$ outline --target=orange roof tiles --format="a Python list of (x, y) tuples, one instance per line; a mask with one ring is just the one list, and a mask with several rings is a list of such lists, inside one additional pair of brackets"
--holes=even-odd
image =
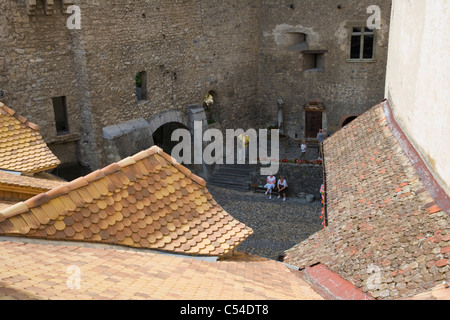
[(450, 288), (447, 283), (446, 285), (441, 285), (428, 291), (403, 299), (405, 300), (450, 300)]
[(418, 294), (441, 284), (443, 280), (449, 279), (450, 261), (450, 217), (437, 204), (396, 137), (386, 116), (387, 112), (384, 102), (371, 109), (326, 140), (324, 144), (326, 183), (326, 202), (329, 224), (326, 229), (317, 233), (286, 252), (285, 262), (302, 268), (321, 262), (377, 299), (400, 299)]
[(62, 245), (0, 241), (0, 299), (101, 300), (122, 300), (127, 299), (138, 300), (324, 300), (321, 296), (305, 281), (281, 263), (263, 258), (242, 255), (238, 261), (225, 261), (211, 262), (141, 251), (129, 250), (125, 251), (108, 248), (90, 248)]
[(33, 190), (35, 194), (48, 191), (65, 183), (62, 181), (40, 178), (24, 176), (20, 176), (9, 173), (8, 172), (0, 171), (0, 191), (8, 188), (23, 189), (28, 189)]
[(34, 173), (47, 170), (52, 169), (58, 166), (60, 162), (47, 146), (39, 132), (39, 127), (16, 113), (11, 109), (0, 103), (0, 169), (28, 173)]
[(252, 230), (233, 218), (218, 205), (207, 190), (205, 181), (195, 175), (157, 147), (152, 148), (83, 177), (0, 211), (0, 234), (62, 240), (73, 240), (121, 245), (138, 248), (154, 249), (186, 254), (220, 256), (228, 254), (251, 234)]

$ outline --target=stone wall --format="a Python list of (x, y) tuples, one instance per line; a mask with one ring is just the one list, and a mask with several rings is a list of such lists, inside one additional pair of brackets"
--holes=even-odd
[[(323, 126), (330, 134), (339, 129), (344, 118), (351, 115), (359, 115), (384, 98), (384, 82), (387, 53), (390, 10), (390, 0), (349, 0), (337, 2), (333, 1), (297, 0), (288, 3), (281, 1), (262, 1), (261, 13), (260, 76), (260, 90), (261, 116), (269, 126), (277, 120), (277, 99), (281, 96), (285, 101), (285, 133), (294, 138), (303, 139), (305, 127), (304, 104), (316, 100), (324, 105)], [(367, 13), (367, 8), (373, 4), (381, 8), (381, 29), (376, 31), (375, 58), (369, 62), (359, 62), (349, 61), (351, 24), (356, 21), (364, 26), (371, 15)], [(319, 62), (321, 70), (310, 70), (304, 65), (308, 56), (304, 50), (311, 52), (323, 52), (323, 61)]]
[[(69, 135), (66, 150), (61, 147), (65, 139), (57, 136), (52, 104), (52, 97), (66, 96), (70, 111), (68, 115), (71, 133), (81, 133), (81, 108), (76, 86), (77, 79), (75, 75), (74, 54), (72, 43), (72, 34), (65, 26), (68, 15), (59, 10), (54, 10), (51, 16), (45, 15), (43, 1), (38, 1), (34, 16), (28, 16), (25, 1), (0, 1), (0, 90), (4, 92), (0, 100), (31, 121), (39, 125), (44, 139), (49, 146), (56, 151), (55, 155), (69, 161), (76, 161), (75, 148), (73, 148), (73, 140), (79, 138), (75, 135)], [(57, 144), (56, 148), (51, 147), (53, 143)]]
[[(45, 9), (45, 0), (37, 0), (35, 9), (27, 11), (26, 0), (10, 1), (0, 1), (1, 16), (0, 32), (0, 100), (42, 127), (42, 135), (49, 146), (72, 162), (78, 161), (94, 169), (104, 166), (107, 162), (103, 150), (108, 142), (103, 137), (103, 128), (118, 125), (138, 119), (149, 120), (169, 110), (184, 112), (188, 105), (202, 104), (207, 93), (212, 92), (215, 98), (213, 108), (219, 128), (265, 128), (276, 121), (276, 103), (279, 96), (283, 96), (285, 103), (286, 133), (293, 138), (302, 138), (304, 134), (304, 104), (311, 100), (319, 100), (325, 106), (324, 127), (330, 131), (338, 130), (342, 118), (348, 115), (359, 114), (384, 98), (384, 81), (390, 0), (364, 1), (348, 0), (342, 2), (341, 9), (327, 1), (295, 0), (290, 6), (281, 1), (251, 0), (184, 1), (170, 0), (148, 0), (144, 1), (122, 0), (55, 1), (51, 11)], [(380, 5), (382, 16), (382, 29), (377, 31), (375, 58), (372, 62), (348, 62), (349, 42), (348, 22), (368, 20), (367, 7), (373, 4)], [(56, 135), (52, 98), (66, 96), (70, 134)], [(304, 71), (304, 49), (324, 51), (323, 71)], [(62, 3), (78, 5), (81, 11), (81, 29), (70, 29), (65, 25), (72, 13), (68, 13), (61, 7)], [(136, 95), (136, 74), (145, 71), (147, 99), (138, 102)], [(306, 37), (304, 43), (299, 44), (302, 32)]]
[[(213, 1), (195, 0), (191, 1), (161, 0), (146, 1), (116, 0), (74, 1), (81, 9), (81, 30), (69, 30), (66, 26), (66, 21), (70, 15), (60, 9), (61, 2), (57, 0), (52, 14), (45, 14), (44, 1), (36, 0), (37, 5), (32, 15), (28, 14), (24, 1), (0, 1), (1, 16), (0, 63), (1, 70), (0, 89), (6, 93), (1, 100), (43, 128), (42, 135), (51, 148), (53, 140), (58, 140), (60, 150), (65, 138), (56, 135), (51, 97), (66, 96), (70, 129), (68, 140), (78, 139), (78, 153), (72, 156), (94, 169), (107, 163), (102, 150), (106, 144), (102, 134), (103, 128), (142, 118), (146, 120), (168, 110), (184, 110), (189, 105), (202, 103), (207, 92), (214, 91), (218, 98), (217, 108), (223, 113), (224, 125), (229, 128), (247, 126), (251, 120), (257, 100), (258, 76), (257, 54), (258, 44), (258, 9), (253, 0), (238, 1), (234, 0)], [(137, 102), (135, 79), (137, 73), (145, 71), (147, 75), (148, 100)]]

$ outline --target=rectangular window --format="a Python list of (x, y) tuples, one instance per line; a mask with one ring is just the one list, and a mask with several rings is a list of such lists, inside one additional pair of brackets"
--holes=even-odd
[(147, 73), (143, 71), (144, 72), (139, 72), (136, 76), (136, 92), (137, 100), (140, 101), (144, 101), (148, 100), (147, 85)]
[(67, 114), (67, 105), (66, 98), (67, 97), (63, 96), (62, 97), (58, 97), (52, 98), (54, 112), (56, 128), (57, 134), (60, 135), (69, 133), (69, 128)]
[(303, 51), (304, 69), (306, 71), (324, 71), (325, 57), (325, 53), (324, 55), (325, 50), (316, 50), (318, 51), (306, 50), (308, 51)]
[(374, 55), (375, 35), (374, 31), (366, 27), (353, 27), (352, 30), (350, 52), (350, 60), (374, 60)]

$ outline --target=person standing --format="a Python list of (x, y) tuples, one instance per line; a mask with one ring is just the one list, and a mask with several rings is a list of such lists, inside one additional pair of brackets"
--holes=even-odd
[(304, 158), (306, 154), (307, 148), (306, 142), (304, 139), (301, 144), (301, 154), (300, 159), (304, 159)]
[(323, 143), (326, 138), (325, 134), (323, 129), (320, 129), (318, 135), (317, 134), (317, 138), (319, 145), (319, 156), (318, 160), (323, 160)]

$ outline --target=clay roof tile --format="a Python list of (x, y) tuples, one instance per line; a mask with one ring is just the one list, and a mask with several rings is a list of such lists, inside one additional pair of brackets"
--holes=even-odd
[[(7, 213), (9, 218), (0, 224), (0, 230), (4, 230), (5, 234), (24, 234), (29, 237), (46, 237), (50, 239), (97, 242), (189, 254), (223, 255), (229, 253), (253, 231), (236, 220), (220, 208), (206, 189), (204, 180), (192, 174), (159, 148), (154, 147), (133, 157), (126, 158), (118, 163), (40, 195), (27, 200), (23, 206), (11, 209)], [(220, 227), (224, 231), (219, 238), (215, 233)], [(22, 215), (33, 215), (23, 219)], [(214, 219), (216, 214), (221, 216)], [(69, 225), (63, 221), (70, 221)], [(11, 219), (12, 225), (8, 224)]]
[(18, 114), (13, 110), (0, 103), (0, 131), (0, 169), (8, 170), (27, 173), (33, 173), (45, 171), (57, 167), (60, 163), (59, 159), (53, 154), (46, 144), (39, 132), (39, 126), (28, 121), (22, 116)]

